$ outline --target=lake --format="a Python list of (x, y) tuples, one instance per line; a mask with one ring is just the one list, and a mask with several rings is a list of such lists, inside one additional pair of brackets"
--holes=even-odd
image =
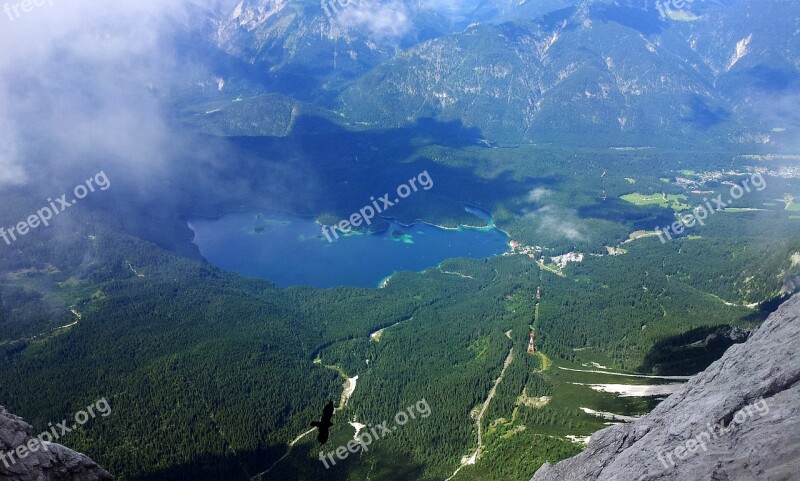
[[(401, 270), (420, 271), (437, 265), (445, 259), (459, 257), (486, 258), (501, 254), (508, 249), (508, 235), (493, 227), (445, 229), (419, 222), (407, 227), (387, 219), (391, 225), (387, 230), (373, 234), (352, 234), (329, 243), (314, 219), (282, 214), (252, 212), (231, 214), (215, 219), (190, 219), (189, 226), (195, 233), (194, 241), (203, 256), (211, 263), (221, 268), (251, 277), (268, 279), (283, 287), (294, 285), (308, 285), (318, 287), (349, 286), (378, 287), (384, 279)], [(491, 221), (491, 216), (473, 207), (466, 207), (469, 212)]]

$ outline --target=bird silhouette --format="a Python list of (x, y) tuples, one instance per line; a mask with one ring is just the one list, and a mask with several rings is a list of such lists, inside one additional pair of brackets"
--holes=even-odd
[(311, 426), (318, 428), (318, 434), (317, 439), (321, 445), (327, 443), (329, 436), (329, 428), (334, 425), (331, 421), (334, 413), (334, 402), (330, 400), (323, 410), (323, 413), (320, 421), (315, 421), (311, 423)]

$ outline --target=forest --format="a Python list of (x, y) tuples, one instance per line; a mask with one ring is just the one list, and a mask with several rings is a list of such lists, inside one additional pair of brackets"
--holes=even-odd
[[(497, 225), (519, 242), (542, 246), (541, 260), (572, 250), (587, 254), (582, 262), (545, 270), (527, 255), (508, 255), (485, 259), (450, 259), (423, 272), (398, 272), (383, 289), (289, 287), (281, 290), (270, 282), (225, 272), (201, 260), (182, 219), (192, 208), (196, 214), (219, 215), (233, 208), (223, 191), (205, 197), (191, 190), (165, 193), (166, 199), (142, 200), (136, 209), (119, 200), (90, 201), (12, 248), (0, 250), (0, 399), (6, 408), (30, 421), (36, 431), (104, 396), (112, 404), (113, 416), (87, 424), (62, 441), (98, 461), (124, 481), (247, 480), (270, 469), (261, 479), (445, 479), (477, 446), (476, 414), (496, 384), (496, 393), (480, 422), (483, 444), (478, 465), (460, 470), (457, 479), (527, 480), (542, 463), (558, 461), (582, 449), (566, 436), (586, 436), (603, 427), (603, 420), (580, 411), (575, 400), (587, 394), (574, 385), (587, 379), (559, 368), (579, 368), (590, 361), (628, 372), (693, 374), (718, 358), (731, 341), (710, 342), (700, 349), (686, 347), (733, 327), (755, 330), (769, 311), (746, 306), (778, 297), (785, 279), (798, 273), (790, 257), (800, 250), (797, 221), (779, 209), (718, 214), (694, 234), (663, 244), (654, 236), (624, 243), (631, 231), (672, 216), (668, 208), (635, 206), (610, 200), (633, 190), (623, 176), (637, 178), (636, 191), (677, 190), (655, 166), (671, 160), (658, 152), (645, 160), (628, 153), (595, 160), (596, 151), (540, 151), (535, 147), (496, 149), (442, 147), (433, 141), (388, 159), (384, 179), (407, 179), (406, 172), (429, 168), (441, 203), (402, 203), (397, 218), (461, 224), (478, 218), (464, 212), (462, 202), (492, 211)], [(307, 431), (327, 401), (341, 399), (343, 374), (359, 378), (352, 396), (337, 414), (331, 444), (338, 447), (353, 436), (348, 422), (379, 423), (424, 397), (433, 415), (410, 424), (328, 471), (316, 459), (321, 451), (309, 434), (289, 450), (288, 443)], [(584, 239), (544, 238), (537, 213), (544, 205), (525, 201), (536, 186), (550, 190), (546, 205), (557, 205), (587, 233)], [(312, 211), (340, 216), (363, 204), (364, 195), (394, 188), (394, 180), (370, 184), (367, 171), (342, 197)], [(588, 397), (598, 407), (646, 413), (657, 399), (626, 401), (599, 394)], [(1, 223), (8, 225), (35, 205), (37, 194), (20, 191), (0, 214)], [(756, 206), (796, 185), (775, 178), (763, 195), (746, 200)], [(582, 185), (570, 170), (593, 170), (609, 184)], [(258, 142), (259, 156), (287, 141), (240, 140), (242, 150)], [(357, 155), (366, 162), (378, 162), (379, 156), (365, 139)], [(531, 326), (536, 330), (537, 355), (524, 352)], [(692, 362), (674, 366), (676, 356), (691, 356)], [(247, 154), (254, 172), (264, 167)], [(463, 165), (468, 161), (477, 166), (474, 176)], [(339, 164), (324, 166), (335, 178)], [(378, 341), (370, 335), (385, 328)], [(621, 249), (609, 256), (606, 247)]]

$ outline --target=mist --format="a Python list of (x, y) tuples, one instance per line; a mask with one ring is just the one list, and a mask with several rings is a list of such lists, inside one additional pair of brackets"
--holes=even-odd
[(0, 188), (45, 183), (64, 177), (77, 181), (101, 168), (145, 187), (149, 178), (163, 174), (171, 158), (187, 148), (188, 135), (170, 121), (161, 97), (173, 90), (179, 71), (198, 68), (181, 63), (167, 41), (172, 32), (187, 23), (187, 2), (161, 2), (153, 0), (107, 3), (85, 0), (67, 2), (55, 0), (36, 7), (15, 17), (12, 3), (0, 22), (0, 164), (4, 174), (0, 180)]

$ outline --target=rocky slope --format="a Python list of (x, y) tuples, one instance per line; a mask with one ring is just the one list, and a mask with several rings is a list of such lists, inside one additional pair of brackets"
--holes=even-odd
[(532, 481), (579, 480), (777, 480), (797, 479), (797, 467), (800, 463), (800, 357), (800, 295), (795, 295), (775, 312), (747, 342), (731, 347), (722, 358), (694, 378), (645, 417), (634, 423), (612, 426), (593, 435), (586, 450), (578, 455), (554, 465), (545, 464), (535, 475)]
[[(33, 434), (33, 428), (18, 417), (8, 412), (0, 405), (0, 481), (112, 481), (114, 477), (86, 456), (55, 443), (46, 443), (46, 450), (38, 444), (38, 440)], [(22, 446), (30, 446), (35, 452), (22, 451)], [(15, 453), (19, 449), (20, 457)], [(13, 450), (14, 454), (8, 454)]]

